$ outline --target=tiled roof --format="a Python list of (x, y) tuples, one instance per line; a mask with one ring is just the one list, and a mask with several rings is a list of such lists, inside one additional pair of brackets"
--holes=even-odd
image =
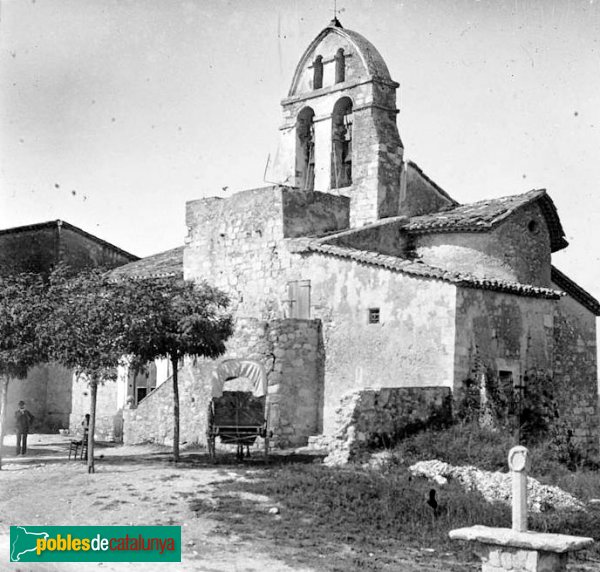
[(533, 202), (537, 201), (546, 220), (550, 233), (551, 247), (552, 252), (565, 248), (568, 244), (564, 236), (564, 232), (554, 204), (545, 190), (541, 189), (522, 194), (480, 201), (473, 203), (461, 205), (448, 210), (412, 217), (404, 229), (413, 233), (451, 232), (483, 232), (488, 231), (505, 220), (517, 210)]
[(554, 266), (551, 267), (551, 280), (573, 298), (589, 310), (596, 316), (600, 316), (600, 302), (590, 294)]
[(491, 290), (515, 294), (523, 296), (556, 299), (561, 298), (562, 292), (552, 289), (502, 280), (478, 278), (469, 274), (449, 271), (428, 265), (421, 262), (362, 250), (325, 244), (318, 240), (311, 240), (303, 244), (305, 250), (352, 260), (362, 263), (382, 267), (416, 277), (440, 280), (460, 286), (479, 289)]
[(149, 256), (117, 268), (110, 272), (110, 276), (116, 278), (122, 278), (126, 277), (137, 278), (157, 278), (183, 275), (183, 246)]

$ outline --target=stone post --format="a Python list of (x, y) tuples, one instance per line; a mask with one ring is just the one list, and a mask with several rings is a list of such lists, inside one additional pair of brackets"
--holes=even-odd
[(527, 475), (530, 463), (529, 459), (528, 450), (524, 447), (518, 446), (511, 449), (508, 456), (508, 461), (509, 467), (512, 473), (512, 530), (524, 533), (527, 529)]
[(512, 475), (512, 528), (497, 528), (478, 525), (450, 531), (449, 536), (453, 539), (472, 541), (477, 543), (476, 550), (482, 561), (482, 572), (565, 572), (569, 553), (585, 548), (593, 544), (594, 540), (591, 538), (527, 531), (527, 475), (530, 465), (528, 450), (524, 447), (517, 446), (511, 449), (507, 458)]

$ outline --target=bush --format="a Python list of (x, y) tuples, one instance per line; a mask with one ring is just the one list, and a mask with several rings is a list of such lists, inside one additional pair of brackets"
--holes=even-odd
[(507, 453), (513, 445), (512, 437), (502, 432), (480, 427), (477, 422), (458, 424), (441, 431), (427, 431), (410, 437), (399, 443), (394, 450), (395, 455), (409, 465), (418, 461), (436, 459), (455, 465), (474, 465), (481, 469), (493, 471), (507, 468)]

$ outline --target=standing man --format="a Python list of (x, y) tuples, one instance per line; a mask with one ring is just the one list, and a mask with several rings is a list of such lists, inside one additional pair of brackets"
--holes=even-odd
[(15, 413), (16, 444), (16, 456), (20, 454), (25, 455), (27, 447), (27, 438), (31, 424), (34, 418), (32, 414), (25, 408), (25, 402), (20, 400), (18, 404), (19, 408)]

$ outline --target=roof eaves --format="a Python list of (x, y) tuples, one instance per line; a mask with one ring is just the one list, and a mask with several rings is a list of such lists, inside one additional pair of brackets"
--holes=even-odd
[(350, 259), (362, 263), (382, 267), (416, 277), (443, 281), (464, 287), (509, 293), (523, 296), (553, 299), (559, 299), (564, 293), (553, 289), (507, 281), (491, 279), (482, 279), (462, 273), (458, 273), (427, 265), (422, 262), (345, 247), (341, 247), (322, 243), (315, 241), (310, 241), (304, 244), (304, 250)]
[(551, 253), (566, 248), (569, 244), (565, 237), (563, 228), (555, 204), (549, 195), (545, 191), (544, 194), (541, 198), (539, 205), (550, 231), (551, 247)]
[[(564, 232), (555, 206), (545, 189), (535, 189), (521, 195), (516, 195), (486, 200), (468, 204), (460, 205), (456, 208), (426, 215), (420, 215), (409, 220), (405, 229), (412, 234), (423, 234), (443, 232), (487, 232), (503, 222), (518, 210), (538, 200), (540, 208), (550, 231), (551, 247), (552, 253), (566, 247), (568, 243), (564, 237)], [(494, 218), (486, 220), (482, 213), (479, 217), (471, 215), (471, 221), (467, 212), (463, 214), (466, 221), (460, 221), (460, 213), (456, 215), (456, 210), (470, 207), (485, 206), (485, 203), (498, 205), (503, 201), (519, 198), (521, 199)], [(453, 214), (458, 219), (452, 219)]]
[(551, 280), (557, 284), (561, 288), (570, 296), (586, 308), (596, 316), (600, 316), (600, 303), (596, 298), (555, 267), (551, 266)]
[(498, 216), (491, 221), (490, 226), (492, 228), (496, 226), (514, 214), (514, 212), (530, 204), (535, 201), (540, 199), (544, 196), (548, 196), (545, 189), (535, 189), (523, 194), (522, 196), (524, 199), (527, 195), (527, 199), (514, 205), (503, 213)]
[(157, 253), (111, 270), (110, 275), (115, 278), (126, 277), (138, 279), (147, 278), (157, 278), (183, 275), (183, 253), (184, 247), (180, 246), (163, 252)]

